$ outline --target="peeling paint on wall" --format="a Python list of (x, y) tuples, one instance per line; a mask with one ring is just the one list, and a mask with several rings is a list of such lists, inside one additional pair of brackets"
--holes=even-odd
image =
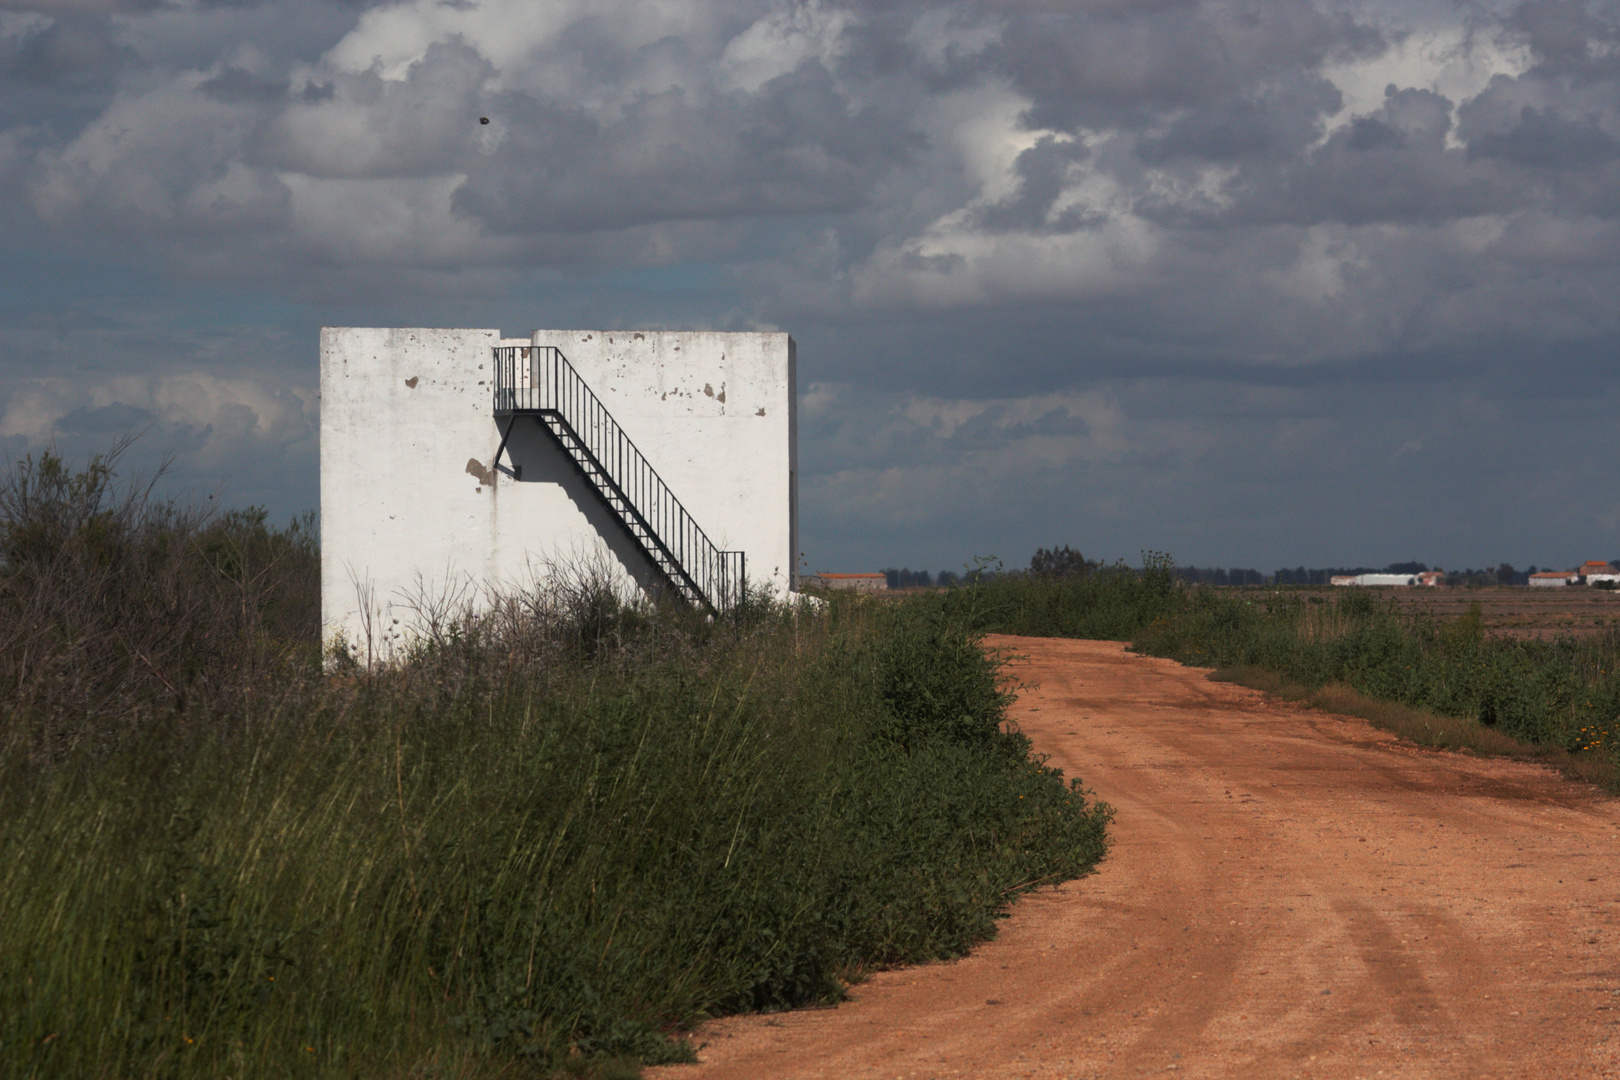
[(495, 473), (493, 468), (486, 469), (476, 458), (470, 458), (465, 469), (466, 473), (476, 478), (484, 485), (495, 486)]
[(404, 380), (405, 384), (408, 388), (415, 389), (419, 382), (419, 376), (414, 376)]

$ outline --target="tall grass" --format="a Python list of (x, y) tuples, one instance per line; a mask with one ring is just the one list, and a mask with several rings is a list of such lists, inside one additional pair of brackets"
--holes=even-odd
[[(97, 555), (55, 564), (46, 544), (0, 563), (0, 602), (7, 610), (66, 611), (61, 630), (13, 639), (1, 670), (28, 690), (6, 704), (0, 843), (8, 884), (0, 900), (0, 1076), (474, 1076), (626, 1071), (620, 1062), (681, 1060), (690, 1050), (674, 1034), (711, 1014), (838, 999), (847, 981), (876, 966), (954, 955), (994, 932), (996, 916), (1018, 891), (1085, 873), (1103, 853), (1108, 811), (1039, 760), (1007, 722), (998, 669), (967, 620), (936, 606), (835, 602), (818, 614), (757, 600), (739, 619), (710, 623), (678, 610), (624, 603), (587, 577), (439, 626), (404, 663), (323, 675), (310, 629), (314, 553), (303, 528), (267, 529), (261, 517), (189, 517), (140, 493), (107, 501), (111, 474), (87, 477), (49, 459), (23, 466), (12, 484), (53, 483), (54, 499), (7, 503), (6, 537), (27, 535), (41, 515), (56, 522), (58, 545), (90, 547), (105, 530), (162, 586), (113, 581)], [(194, 667), (175, 664), (181, 641), (212, 635)], [(130, 591), (170, 606), (122, 605)], [(79, 673), (89, 655), (117, 670)]]
[(1393, 603), (1359, 591), (1329, 596), (1293, 593), (1234, 595), (1191, 589), (1180, 613), (1153, 621), (1137, 638), (1138, 647), (1156, 654), (1218, 667), (1263, 667), (1311, 689), (1339, 682), (1370, 697), (1431, 710), (1441, 716), (1469, 718), (1523, 743), (1612, 756), (1620, 740), (1620, 634), (1583, 639), (1568, 637), (1549, 642), (1488, 635), (1478, 606), (1462, 617), (1449, 620), (1403, 614)]

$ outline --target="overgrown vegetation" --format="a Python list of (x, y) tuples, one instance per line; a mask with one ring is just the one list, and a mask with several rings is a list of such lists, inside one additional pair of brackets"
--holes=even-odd
[(0, 496), (0, 671), (15, 689), (0, 704), (0, 851), (8, 881), (0, 901), (0, 1076), (331, 1076), (634, 1075), (636, 1061), (675, 1061), (690, 1052), (674, 1033), (714, 1013), (832, 1000), (869, 968), (956, 954), (993, 932), (998, 911), (1019, 891), (1083, 874), (1102, 855), (1108, 811), (1039, 760), (1008, 723), (997, 661), (980, 648), (972, 613), (954, 604), (877, 604), (839, 597), (818, 614), (757, 600), (738, 618), (711, 624), (683, 611), (625, 604), (590, 574), (435, 627), (409, 659), (386, 669), (323, 673), (317, 644), (318, 556), (306, 522), (276, 530), (259, 513), (210, 516), (115, 484), (113, 459), (76, 473), (50, 455), (15, 469)]
[(1469, 614), (1451, 621), (1403, 614), (1392, 603), (1356, 589), (1334, 596), (1281, 593), (1241, 596), (1192, 589), (1176, 616), (1154, 620), (1135, 640), (1144, 651), (1221, 668), (1262, 667), (1310, 689), (1340, 683), (1372, 698), (1428, 709), (1442, 716), (1465, 717), (1522, 742), (1574, 751), (1614, 752), (1620, 712), (1620, 637), (1566, 638), (1548, 642), (1487, 635), (1477, 605)]
[(1139, 571), (1123, 564), (1103, 565), (1089, 561), (1067, 548), (1049, 553), (1029, 572), (1005, 574), (993, 560), (983, 560), (965, 576), (965, 585), (924, 600), (952, 619), (958, 619), (981, 632), (1095, 639), (1129, 640), (1153, 620), (1180, 612), (1187, 598), (1168, 555), (1148, 552)]
[[(1418, 741), (1485, 752), (1542, 755), (1572, 774), (1616, 786), (1620, 771), (1620, 633), (1544, 642), (1487, 634), (1477, 603), (1467, 616), (1449, 620), (1402, 613), (1393, 602), (1354, 588), (1330, 594), (1291, 590), (1222, 590), (1186, 586), (1166, 555), (1148, 553), (1141, 570), (1062, 559), (1063, 572), (1050, 569), (1058, 561), (1049, 553), (1026, 573), (985, 576), (937, 601), (976, 628), (987, 632), (1131, 641), (1139, 651), (1225, 671), (1229, 677), (1340, 711), (1352, 711)], [(1371, 709), (1369, 701), (1401, 707)]]
[(1597, 746), (1579, 746), (1572, 751), (1551, 743), (1533, 744), (1517, 739), (1494, 727), (1484, 726), (1471, 717), (1440, 714), (1431, 708), (1375, 698), (1339, 682), (1313, 688), (1289, 681), (1274, 671), (1257, 667), (1220, 668), (1209, 675), (1212, 680), (1240, 684), (1265, 692), (1266, 696), (1337, 714), (1360, 717), (1377, 727), (1418, 744), (1446, 750), (1535, 761), (1550, 766), (1569, 777), (1620, 791), (1620, 761)]
[(75, 472), (52, 453), (19, 463), (0, 484), (0, 678), (7, 690), (0, 755), (23, 749), (49, 759), (90, 740), (109, 741), (165, 715), (235, 717), (250, 698), (261, 704), (275, 695), (299, 666), (308, 671), (319, 628), (318, 565), (312, 515), (271, 530), (262, 511), (218, 512), (152, 497), (149, 483), (116, 484), (114, 466), (126, 442)]

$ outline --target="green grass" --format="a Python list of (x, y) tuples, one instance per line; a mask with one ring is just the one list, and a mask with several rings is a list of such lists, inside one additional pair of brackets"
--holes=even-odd
[[(832, 603), (818, 614), (757, 601), (736, 618), (710, 624), (683, 610), (624, 604), (588, 575), (439, 627), (409, 659), (388, 669), (324, 671), (306, 621), (316, 600), (313, 547), (299, 530), (268, 529), (261, 516), (192, 517), (55, 468), (54, 496), (5, 502), (0, 613), (56, 612), (0, 653), (4, 672), (29, 688), (0, 711), (0, 857), (8, 871), (0, 915), (0, 1077), (454, 1077), (636, 1074), (637, 1063), (687, 1059), (682, 1032), (710, 1015), (839, 1000), (848, 981), (878, 967), (956, 955), (995, 932), (997, 916), (1020, 891), (1086, 873), (1104, 853), (1109, 811), (1040, 760), (1008, 722), (999, 669), (967, 619), (936, 604)], [(208, 637), (207, 658), (188, 667), (163, 649), (168, 635)]]
[(1217, 669), (1208, 676), (1212, 680), (1242, 685), (1265, 692), (1268, 697), (1335, 714), (1359, 717), (1414, 744), (1450, 751), (1527, 761), (1549, 766), (1569, 778), (1620, 792), (1620, 762), (1604, 754), (1568, 750), (1555, 745), (1527, 743), (1469, 717), (1448, 716), (1427, 708), (1373, 698), (1339, 682), (1313, 688), (1290, 682), (1273, 670), (1257, 667)]
[(1371, 699), (1415, 707), (1447, 718), (1474, 722), (1521, 744), (1613, 761), (1620, 738), (1620, 638), (1613, 634), (1584, 640), (1528, 641), (1486, 635), (1478, 610), (1451, 621), (1402, 614), (1392, 603), (1358, 591), (1329, 596), (1288, 592), (1222, 594), (1206, 589), (1190, 590), (1180, 612), (1151, 621), (1135, 639), (1137, 649), (1213, 668), (1258, 667), (1277, 673), (1290, 682), (1314, 689), (1340, 683)]
[(1023, 574), (970, 574), (966, 585), (935, 594), (928, 599), (943, 611), (983, 632), (1106, 640), (1130, 640), (1154, 620), (1180, 613), (1186, 601), (1186, 591), (1176, 577), (1168, 555), (1148, 553), (1139, 572), (1122, 564), (1093, 568), (1088, 572), (1057, 575)]

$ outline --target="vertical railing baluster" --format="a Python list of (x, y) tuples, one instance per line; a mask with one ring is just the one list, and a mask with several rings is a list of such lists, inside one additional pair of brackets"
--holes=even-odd
[[(530, 412), (555, 415), (563, 430), (544, 425), (583, 470), (579, 455), (585, 455), (598, 471), (592, 482), (605, 499), (611, 489), (619, 500), (619, 512), (636, 520), (648, 535), (643, 545), (680, 594), (715, 611), (728, 610), (742, 598), (746, 553), (720, 551), (708, 537), (556, 346), (507, 346), (494, 349), (492, 400), (496, 413)], [(564, 431), (575, 441), (572, 446), (564, 441)]]

